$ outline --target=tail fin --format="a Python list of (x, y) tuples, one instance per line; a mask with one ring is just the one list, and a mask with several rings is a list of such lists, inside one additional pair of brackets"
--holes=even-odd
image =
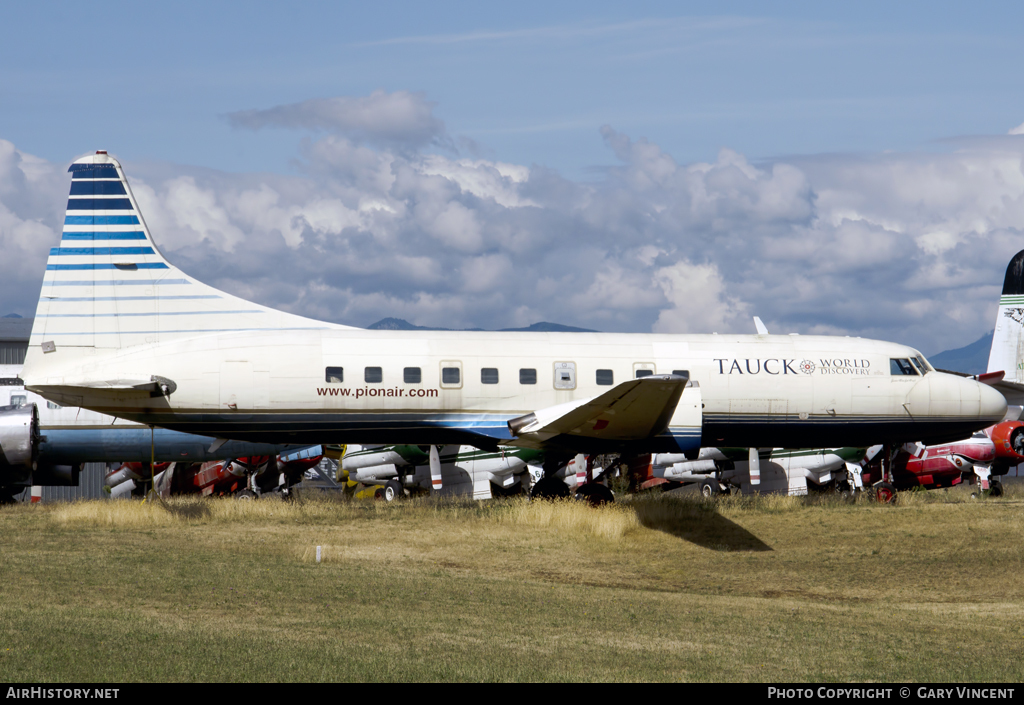
[(212, 288), (192, 278), (167, 261), (154, 242), (119, 162), (102, 151), (73, 162), (70, 196), (60, 244), (50, 251), (30, 342), (30, 356), (72, 348), (116, 349), (213, 332), (270, 329), (317, 329), (345, 327), (304, 318), (254, 304)]
[(1000, 299), (987, 372), (1004, 371), (1006, 381), (1024, 381), (1024, 249), (1012, 258), (1007, 268)]

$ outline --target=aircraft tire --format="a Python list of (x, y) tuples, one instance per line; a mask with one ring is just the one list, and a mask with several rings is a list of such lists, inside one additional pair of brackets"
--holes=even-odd
[(896, 502), (896, 491), (893, 485), (887, 482), (882, 482), (875, 486), (876, 498), (879, 503), (892, 504)]
[(990, 484), (990, 491), (989, 496), (994, 497), (999, 497), (1003, 496), (1003, 487), (1001, 481), (997, 480), (992, 480)]
[(374, 491), (374, 499), (384, 499), (384, 494), (385, 490), (384, 487), (377, 487)]
[(386, 483), (382, 489), (382, 498), (387, 502), (392, 502), (402, 497), (403, 495), (402, 487), (396, 480), (391, 480)]
[(711, 499), (723, 493), (720, 484), (717, 480), (705, 479), (700, 483), (699, 490), (701, 497), (707, 499)]
[(238, 492), (234, 495), (236, 500), (245, 501), (251, 501), (257, 499), (257, 495), (252, 491), (247, 489)]
[(572, 497), (572, 492), (566, 484), (561, 479), (554, 477), (545, 477), (536, 483), (532, 489), (530, 495), (531, 499), (547, 500), (548, 499), (566, 499)]
[(0, 505), (16, 504), (18, 501), (14, 498), (16, 493), (13, 488), (5, 486), (0, 486)]
[(592, 506), (596, 507), (615, 502), (614, 495), (610, 489), (600, 483), (592, 483), (583, 484), (574, 495), (574, 499), (587, 502)]

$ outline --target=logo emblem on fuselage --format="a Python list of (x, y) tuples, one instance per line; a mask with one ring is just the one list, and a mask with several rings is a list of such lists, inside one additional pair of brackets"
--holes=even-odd
[(1009, 318), (1021, 325), (1024, 326), (1024, 308), (1014, 307), (1016, 308), (1009, 308), (1004, 311), (1004, 316)]

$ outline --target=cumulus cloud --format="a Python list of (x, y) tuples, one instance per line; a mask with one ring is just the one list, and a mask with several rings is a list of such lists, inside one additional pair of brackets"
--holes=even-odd
[[(605, 127), (599, 131), (614, 161), (595, 182), (575, 182), (541, 166), (442, 156), (337, 130), (303, 144), (299, 175), (229, 174), (177, 165), (125, 165), (153, 233), (169, 258), (194, 276), (235, 294), (304, 315), (360, 326), (391, 315), (422, 325), (492, 328), (519, 326), (545, 320), (609, 331), (640, 332), (753, 332), (752, 315), (759, 315), (773, 332), (847, 334), (910, 342), (928, 354), (968, 344), (991, 328), (1005, 264), (1024, 244), (1024, 147), (1009, 137), (943, 152), (811, 156), (757, 164), (729, 148), (707, 163), (681, 164), (658, 145)], [(0, 246), (0, 287), (9, 310), (31, 316), (48, 248), (57, 242), (69, 180), (63, 169), (0, 141)]]
[(444, 123), (433, 115), (434, 103), (427, 100), (422, 92), (397, 91), (392, 93), (378, 90), (367, 96), (343, 96), (305, 101), (271, 108), (240, 111), (227, 114), (228, 121), (234, 127), (256, 130), (267, 127), (318, 130), (344, 135), (360, 141), (388, 145), (422, 146), (445, 138)]

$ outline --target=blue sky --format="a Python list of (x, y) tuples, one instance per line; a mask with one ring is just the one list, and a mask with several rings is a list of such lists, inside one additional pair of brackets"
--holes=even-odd
[(500, 160), (548, 166), (576, 179), (609, 161), (597, 131), (602, 124), (657, 143), (681, 162), (713, 159), (720, 147), (735, 149), (754, 161), (792, 154), (932, 148), (933, 141), (957, 135), (1001, 133), (1024, 121), (1021, 30), (1024, 11), (1019, 3), (763, 3), (611, 3), (591, 2), (443, 3), (122, 3), (80, 4), (40, 2), (5, 6), (6, 38), (0, 46), (0, 133), (23, 149), (56, 162), (101, 145), (132, 159), (168, 160), (232, 171), (288, 171), (302, 134), (289, 131), (232, 131), (224, 114), (340, 95), (365, 95), (376, 89), (423, 91), (451, 135), (475, 140), (481, 155)]
[(775, 332), (850, 334), (912, 343), (928, 354), (969, 344), (992, 328), (1004, 268), (1024, 239), (1024, 60), (1020, 3), (580, 3), (107, 3), (86, 5), (40, 2), (6, 5), (0, 66), (0, 311), (32, 316), (48, 249), (59, 240), (71, 159), (107, 148), (123, 162), (155, 237), (172, 261), (229, 292), (301, 314), (360, 326), (393, 315), (421, 325), (501, 328), (547, 320), (613, 332), (750, 332), (756, 314)]

